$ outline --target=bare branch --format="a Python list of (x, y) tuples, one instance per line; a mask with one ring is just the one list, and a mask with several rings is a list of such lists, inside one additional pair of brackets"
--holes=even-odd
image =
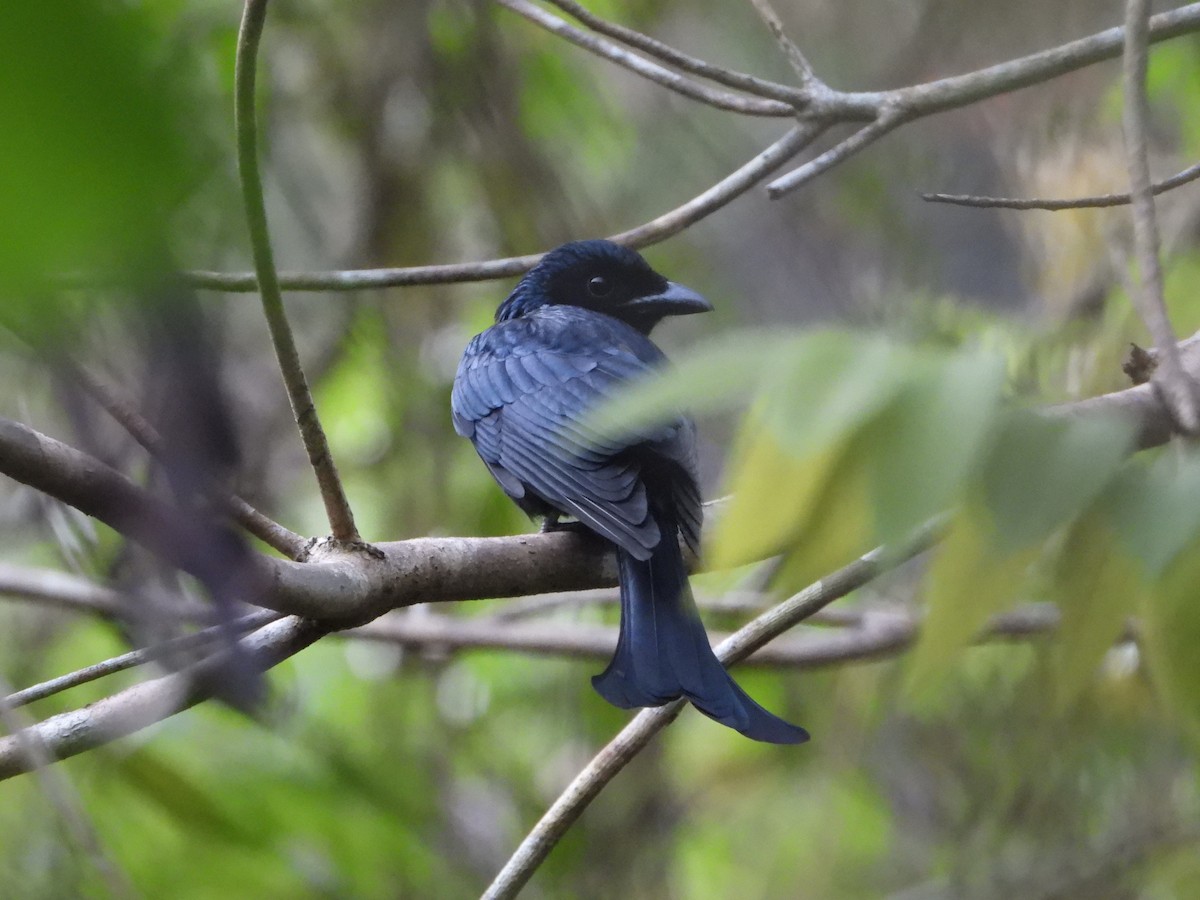
[[(649, 743), (650, 739), (678, 716), (683, 709), (684, 700), (676, 700), (660, 708), (643, 710), (576, 776), (520, 845), (483, 895), (486, 900), (515, 897), (558, 842), (587, 806), (633, 757)], [(923, 551), (935, 535), (932, 529), (910, 546), (906, 552), (885, 557), (882, 549), (875, 550), (809, 587), (752, 621), (717, 647), (717, 656), (727, 667), (735, 664), (814, 612), (874, 579), (891, 567)]]
[(609, 22), (595, 15), (574, 0), (550, 0), (548, 1), (592, 30), (657, 58), (666, 64), (735, 89), (784, 102), (798, 109), (802, 108), (810, 102), (810, 95), (807, 91), (723, 68), (677, 50), (664, 43), (630, 28)]
[[(830, 105), (826, 111), (840, 121), (854, 115), (866, 120), (874, 119), (887, 103), (901, 105), (915, 118), (972, 104), (978, 101), (1031, 86), (1118, 56), (1122, 53), (1125, 31), (1119, 26), (1053, 48), (968, 73), (886, 92), (837, 94), (826, 101)], [(1151, 17), (1149, 25), (1149, 41), (1155, 43), (1200, 30), (1200, 3), (1193, 3)]]
[[(806, 147), (821, 132), (821, 126), (809, 124), (793, 127), (774, 143), (724, 179), (686, 203), (642, 225), (611, 236), (610, 240), (637, 249), (662, 242), (728, 204), (772, 173)], [(535, 266), (541, 258), (539, 254), (481, 262), (386, 269), (352, 270), (306, 273), (282, 273), (279, 278), (285, 288), (298, 291), (344, 291), (387, 287), (484, 281), (520, 275)], [(189, 272), (180, 277), (195, 287), (232, 292), (250, 292), (257, 288), (254, 273)]]
[(1159, 355), (1152, 383), (1162, 392), (1166, 403), (1184, 432), (1194, 434), (1200, 431), (1200, 414), (1195, 387), (1184, 369), (1165, 304), (1159, 253), (1159, 236), (1146, 147), (1149, 106), (1146, 89), (1149, 0), (1126, 0), (1126, 34), (1123, 71), (1124, 93), (1123, 128), (1131, 189), (1134, 235), (1140, 288), (1133, 292), (1135, 307), (1154, 340)]
[(802, 86), (810, 85), (817, 81), (816, 76), (810, 64), (799, 48), (786, 33), (778, 16), (768, 0), (749, 0), (771, 32), (788, 62), (796, 73)]
[(257, 278), (264, 312), (296, 422), (317, 480), (333, 536), (342, 541), (357, 541), (359, 536), (300, 362), (299, 356), (283, 306), (281, 290), (274, 263), (265, 210), (263, 187), (258, 162), (256, 113), (255, 109), (256, 59), (267, 10), (267, 0), (246, 0), (237, 46), (235, 80), (235, 120), (239, 170)]
[[(931, 202), (978, 208), (991, 208), (1056, 211), (1089, 208), (1106, 208), (1127, 205), (1130, 201), (1130, 193), (1120, 193), (1070, 199), (1004, 198), (974, 195), (956, 195), (941, 193), (921, 193), (922, 199)], [(1197, 163), (1168, 178), (1151, 185), (1151, 193), (1156, 196), (1200, 178), (1200, 163)]]
[(880, 117), (821, 155), (767, 185), (767, 193), (772, 199), (776, 199), (808, 182), (847, 159), (885, 135), (907, 120), (899, 107), (889, 107)]
[(163, 641), (152, 646), (136, 649), (104, 661), (11, 693), (0, 700), (0, 706), (7, 705), (14, 708), (30, 704), (70, 689), (131, 668), (160, 660), (175, 654), (212, 647), (232, 634), (240, 634), (260, 628), (280, 618), (283, 614), (267, 610), (260, 610), (229, 622)]
[(679, 94), (720, 109), (747, 115), (775, 117), (791, 117), (795, 111), (789, 103), (756, 97), (747, 97), (700, 84), (603, 39), (579, 30), (562, 19), (543, 10), (527, 0), (495, 0), (499, 4), (556, 35), (590, 52), (607, 59)]
[[(54, 761), (62, 760), (129, 735), (198, 703), (210, 696), (225, 655), (221, 654), (188, 670), (169, 674), (128, 688), (84, 708), (53, 716), (16, 734), (0, 739), (0, 781), (31, 770), (32, 766), (21, 745), (30, 740), (38, 741)], [(327, 633), (327, 627), (294, 616), (270, 624), (243, 640), (243, 645), (255, 664), (265, 670), (302, 650)]]
[[(605, 661), (611, 657), (619, 635), (616, 627), (560, 622), (500, 623), (492, 616), (467, 618), (442, 615), (400, 616), (387, 616), (361, 627), (335, 633), (335, 637), (393, 644), (414, 650), (435, 649), (440, 653), (464, 650), (495, 650), (534, 655)], [(845, 610), (850, 615), (832, 620), (852, 627), (777, 639), (753, 652), (742, 664), (769, 668), (807, 670), (874, 658), (906, 649), (916, 638), (920, 620), (904, 609)], [(991, 619), (978, 640), (1026, 638), (1049, 633), (1058, 627), (1059, 617), (1055, 608), (1044, 605), (1031, 605)], [(711, 639), (719, 644), (730, 636), (710, 631)], [(819, 615), (834, 611), (825, 609), (805, 620), (812, 625)]]

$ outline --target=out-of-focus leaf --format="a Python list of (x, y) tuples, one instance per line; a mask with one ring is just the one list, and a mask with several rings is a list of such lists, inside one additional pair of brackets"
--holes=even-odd
[(113, 770), (131, 787), (186, 826), (234, 843), (258, 844), (257, 831), (239, 820), (215, 802), (195, 783), (176, 767), (171, 765), (159, 756), (148, 751), (142, 750), (126, 756), (113, 758)]
[(160, 243), (166, 212), (182, 198), (182, 144), (173, 125), (178, 105), (172, 95), (172, 79), (158, 69), (153, 56), (156, 43), (146, 21), (132, 5), (59, 0), (50, 6), (30, 0), (8, 0), (0, 14), (0, 198), (0, 285), (23, 297), (25, 287), (53, 272), (128, 263)]
[(995, 521), (995, 535), (1005, 553), (1046, 539), (1056, 527), (1085, 508), (1106, 486), (1128, 454), (1133, 437), (1130, 423), (1116, 419), (1052, 419), (1028, 413), (1013, 413), (1002, 426), (985, 463), (982, 479), (987, 506)]
[(948, 508), (955, 493), (973, 465), (996, 416), (1004, 377), (1002, 360), (994, 356), (962, 351), (916, 378), (895, 399), (867, 431), (872, 450), (872, 485), (878, 542), (901, 540), (920, 524)]
[(726, 410), (742, 401), (758, 388), (773, 367), (795, 357), (806, 357), (813, 338), (799, 338), (791, 334), (782, 337), (763, 334), (740, 333), (708, 345), (701, 345), (656, 377), (646, 379), (632, 386), (611, 402), (595, 411), (593, 421), (596, 427), (605, 431), (624, 431), (675, 417), (682, 410), (698, 413)]
[(1040, 549), (1034, 545), (1008, 552), (1001, 548), (987, 512), (976, 505), (969, 505), (954, 520), (946, 537), (938, 547), (927, 581), (927, 612), (917, 644), (908, 662), (905, 686), (910, 698), (918, 699), (946, 673), (958, 656), (974, 639), (989, 617), (1007, 607), (1026, 583), (1028, 571)]
[(1194, 737), (1200, 738), (1200, 652), (1200, 605), (1196, 602), (1200, 594), (1200, 542), (1194, 542), (1175, 558), (1150, 591), (1144, 592), (1141, 612), (1144, 629), (1144, 645), (1156, 684), (1165, 696), (1167, 708), (1187, 726)]
[(743, 437), (733, 465), (734, 474), (729, 483), (732, 496), (729, 506), (717, 524), (711, 550), (712, 564), (718, 568), (726, 568), (751, 562), (781, 550), (800, 532), (813, 515), (814, 508), (838, 466), (845, 447), (838, 445), (800, 459), (782, 445), (772, 429), (759, 425), (749, 427)]
[(1073, 525), (1063, 545), (1054, 574), (1055, 594), (1062, 616), (1057, 649), (1057, 698), (1064, 703), (1074, 702), (1091, 681), (1100, 662), (1122, 632), (1127, 616), (1132, 613), (1145, 586), (1141, 566), (1115, 534), (1107, 508), (1099, 508), (1088, 512)]
[(874, 518), (870, 495), (869, 472), (864, 460), (871, 448), (859, 436), (845, 451), (839, 453), (821, 489), (808, 506), (794, 511), (798, 516), (799, 527), (793, 536), (775, 581), (784, 590), (799, 589), (866, 552), (874, 543)]
[(1184, 548), (1193, 542), (1200, 528), (1200, 456), (1193, 454), (1183, 456), (1171, 452), (1162, 454), (1149, 466), (1132, 465), (1123, 470), (1108, 491), (1107, 503), (1112, 510), (1113, 521), (1125, 544), (1144, 566), (1148, 577), (1157, 578)]

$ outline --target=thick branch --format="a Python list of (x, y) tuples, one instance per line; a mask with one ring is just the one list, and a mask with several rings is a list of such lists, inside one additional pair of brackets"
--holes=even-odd
[(344, 541), (358, 540), (359, 536), (300, 362), (299, 356), (283, 306), (281, 290), (275, 267), (266, 217), (263, 188), (258, 162), (255, 98), (257, 52), (267, 11), (267, 0), (247, 0), (237, 45), (235, 84), (235, 125), (237, 136), (238, 164), (258, 286), (272, 341), (297, 425), (317, 480), (333, 536)]

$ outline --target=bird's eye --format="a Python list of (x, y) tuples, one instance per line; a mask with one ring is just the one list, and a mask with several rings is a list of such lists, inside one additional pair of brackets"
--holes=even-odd
[(598, 298), (605, 297), (611, 292), (612, 286), (608, 279), (601, 276), (595, 276), (588, 283), (588, 291), (591, 296)]

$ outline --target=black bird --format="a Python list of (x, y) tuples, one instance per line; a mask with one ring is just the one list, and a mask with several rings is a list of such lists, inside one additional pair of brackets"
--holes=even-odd
[(696, 473), (695, 427), (689, 418), (624, 435), (601, 434), (587, 425), (586, 414), (625, 384), (665, 364), (665, 357), (647, 335), (663, 317), (711, 311), (711, 305), (700, 295), (659, 275), (635, 252), (602, 239), (569, 243), (549, 252), (519, 283), (497, 310), (494, 325), (470, 341), (458, 369), (451, 397), (455, 431), (470, 439), (500, 486), (528, 515), (545, 517), (551, 527), (565, 514), (616, 546), (622, 614), (618, 644), (610, 665), (592, 683), (601, 696), (620, 708), (659, 706), (683, 695), (705, 714), (751, 738), (774, 743), (801, 743), (808, 733), (763, 709), (738, 686), (715, 657), (693, 601), (678, 537), (697, 550), (703, 515)]

